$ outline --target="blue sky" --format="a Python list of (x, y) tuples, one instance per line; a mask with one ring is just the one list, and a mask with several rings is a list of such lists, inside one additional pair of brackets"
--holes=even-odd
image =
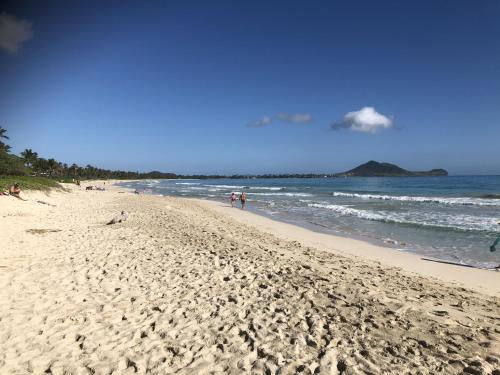
[(7, 127), (15, 153), (31, 147), (41, 155), (65, 162), (128, 170), (158, 170), (183, 174), (202, 173), (340, 172), (372, 159), (395, 163), (407, 169), (420, 170), (442, 167), (454, 174), (500, 174), (500, 1), (454, 1), (236, 2), (232, 1), (68, 2), (23, 2), (3, 2), (0, 11), (0, 126)]

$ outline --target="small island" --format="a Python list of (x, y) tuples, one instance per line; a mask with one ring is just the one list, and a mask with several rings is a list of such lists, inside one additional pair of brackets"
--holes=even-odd
[(372, 160), (353, 169), (342, 173), (336, 174), (336, 177), (408, 177), (431, 176), (447, 176), (448, 172), (443, 169), (433, 169), (429, 171), (409, 171), (393, 164), (382, 162), (383, 163)]

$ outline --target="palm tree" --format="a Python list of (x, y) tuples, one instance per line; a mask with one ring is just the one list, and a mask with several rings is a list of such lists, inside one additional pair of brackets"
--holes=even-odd
[(0, 151), (4, 150), (3, 151), (7, 152), (9, 151), (11, 147), (8, 145), (2, 142), (1, 139), (9, 139), (9, 138), (6, 134), (7, 130), (1, 127), (0, 128)]
[(24, 160), (25, 166), (31, 168), (38, 158), (38, 154), (37, 153), (32, 151), (32, 149), (26, 149), (20, 154)]
[(74, 163), (73, 163), (70, 168), (71, 169), (73, 173), (73, 177), (76, 178), (77, 171), (78, 167), (78, 165), (77, 165)]
[(58, 164), (56, 160), (52, 158), (51, 158), (47, 160), (47, 164), (49, 169), (49, 176), (52, 176)]
[(58, 175), (62, 175), (64, 170), (64, 167), (62, 162), (57, 162), (56, 169), (56, 174)]
[(1, 127), (0, 128), (0, 140), (1, 138), (8, 139), (10, 138), (4, 134), (8, 131), (7, 130)]
[(33, 166), (34, 171), (38, 174), (45, 175), (46, 175), (49, 170), (48, 162), (47, 159), (42, 158), (38, 158), (35, 162)]

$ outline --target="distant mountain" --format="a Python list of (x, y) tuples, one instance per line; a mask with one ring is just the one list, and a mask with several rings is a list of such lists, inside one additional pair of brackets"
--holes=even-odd
[(382, 163), (374, 161), (370, 161), (351, 170), (336, 175), (342, 177), (347, 176), (370, 177), (393, 177), (416, 176), (445, 176), (449, 174), (445, 169), (435, 169), (428, 171), (408, 171), (396, 165), (388, 163)]

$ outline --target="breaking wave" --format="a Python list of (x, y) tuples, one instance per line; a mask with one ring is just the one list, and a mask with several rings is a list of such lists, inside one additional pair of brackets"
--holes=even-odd
[(333, 192), (332, 195), (338, 197), (345, 197), (358, 198), (367, 200), (371, 199), (380, 200), (401, 201), (427, 203), (434, 203), (450, 205), (468, 205), (491, 206), (500, 206), (500, 201), (497, 201), (479, 198), (455, 197), (444, 198), (438, 197), (409, 196), (380, 195), (376, 194), (363, 194), (355, 193)]
[(247, 194), (250, 196), (256, 195), (263, 196), (280, 196), (299, 197), (307, 197), (312, 196), (312, 194), (306, 193), (292, 193), (288, 192), (278, 193), (257, 193), (251, 192)]
[(265, 190), (278, 191), (285, 190), (285, 188), (283, 187), (278, 187), (258, 186), (254, 186), (234, 185), (212, 185), (207, 184), (202, 186), (213, 188), (230, 189), (237, 189), (242, 190), (246, 189), (255, 190)]
[(344, 206), (331, 204), (309, 203), (308, 207), (327, 209), (344, 216), (353, 216), (368, 220), (392, 223), (441, 228), (464, 231), (480, 231), (499, 232), (500, 229), (495, 218), (466, 215), (453, 215), (436, 212), (431, 213), (415, 212), (396, 213), (384, 211), (376, 212), (366, 210), (362, 210)]

